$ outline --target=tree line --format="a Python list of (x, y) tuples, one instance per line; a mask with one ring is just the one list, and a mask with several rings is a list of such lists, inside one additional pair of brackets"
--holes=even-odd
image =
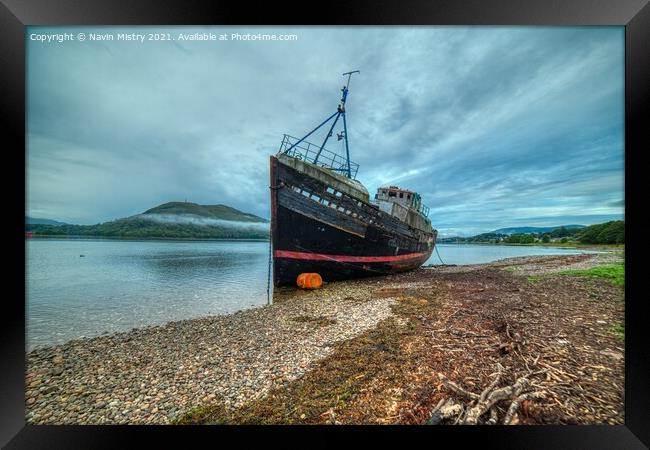
[(94, 225), (60, 225), (26, 224), (26, 231), (30, 231), (36, 236), (71, 236), (134, 238), (166, 238), (209, 239), (268, 239), (268, 231), (249, 228), (239, 228), (186, 224), (166, 224), (140, 219), (122, 219)]
[(440, 239), (439, 242), (492, 243), (525, 244), (558, 242), (563, 243), (573, 242), (587, 244), (624, 244), (625, 240), (625, 230), (624, 221), (618, 220), (589, 226), (581, 229), (560, 227), (550, 232), (538, 233), (515, 233), (510, 235), (498, 233), (485, 233), (470, 237), (462, 238), (454, 238)]

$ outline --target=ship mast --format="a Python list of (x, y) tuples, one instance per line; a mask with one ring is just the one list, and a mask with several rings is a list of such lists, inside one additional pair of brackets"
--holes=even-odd
[(347, 82), (341, 90), (342, 92), (342, 96), (336, 112), (302, 138), (288, 148), (285, 152), (289, 152), (291, 149), (299, 144), (316, 131), (331, 120), (334, 119), (334, 120), (326, 136), (317, 153), (313, 162), (316, 164), (324, 147), (328, 140), (332, 135), (333, 129), (341, 116), (343, 120), (343, 130), (342, 134), (337, 134), (338, 140), (345, 139), (346, 156), (347, 166), (347, 177), (352, 178), (350, 163), (349, 148), (349, 144), (347, 132), (346, 114), (345, 107), (352, 74), (361, 72), (358, 70), (353, 71), (342, 74), (344, 76), (348, 76)]

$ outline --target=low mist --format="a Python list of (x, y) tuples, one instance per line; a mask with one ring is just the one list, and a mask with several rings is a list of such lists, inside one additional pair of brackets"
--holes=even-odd
[(222, 228), (227, 228), (243, 230), (266, 231), (269, 229), (269, 223), (234, 221), (209, 218), (187, 214), (180, 215), (172, 214), (141, 214), (134, 217), (159, 223), (174, 224), (196, 225), (201, 226), (212, 226)]

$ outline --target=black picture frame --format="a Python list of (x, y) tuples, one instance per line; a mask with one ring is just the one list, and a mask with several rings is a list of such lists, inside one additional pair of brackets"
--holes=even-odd
[[(459, 427), (223, 427), (101, 426), (41, 426), (25, 424), (24, 383), (25, 366), (24, 303), (19, 295), (25, 291), (20, 264), (10, 264), (15, 273), (8, 276), (14, 293), (3, 300), (2, 359), (0, 398), (0, 444), (7, 448), (119, 448), (156, 438), (167, 444), (182, 443), (184, 447), (197, 438), (206, 438), (211, 445), (224, 445), (224, 433), (243, 441), (253, 430), (256, 438), (278, 432), (300, 432), (309, 442), (332, 436), (335, 442), (360, 433), (382, 441), (396, 434), (422, 438), (429, 445), (438, 445), (441, 436), (461, 445), (472, 441), (479, 447), (556, 449), (561, 448), (608, 449), (617, 448), (634, 449), (650, 447), (650, 352), (644, 342), (645, 320), (640, 290), (641, 267), (631, 262), (642, 238), (634, 205), (642, 191), (634, 171), (641, 168), (640, 156), (649, 148), (647, 123), (650, 79), (650, 6), (647, 0), (575, 0), (567, 2), (500, 0), (442, 1), (403, 0), (388, 3), (369, 0), (350, 2), (340, 1), (318, 4), (281, 5), (276, 2), (245, 2), (98, 0), (2, 0), (0, 7), (0, 86), (5, 148), (5, 180), (8, 174), (22, 174), (17, 169), (25, 148), (25, 27), (31, 25), (423, 25), (614, 25), (625, 27), (625, 158), (626, 236), (633, 244), (626, 247), (625, 426)], [(12, 205), (11, 240), (15, 254), (24, 256), (24, 196), (14, 188), (14, 180), (4, 189)], [(290, 443), (289, 434), (281, 434), (283, 441)]]

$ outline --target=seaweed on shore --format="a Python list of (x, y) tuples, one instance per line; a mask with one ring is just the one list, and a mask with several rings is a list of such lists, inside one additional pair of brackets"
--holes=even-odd
[(291, 318), (290, 320), (300, 323), (308, 323), (313, 324), (319, 326), (326, 326), (335, 324), (337, 320), (322, 316), (316, 316), (301, 315), (297, 316)]

